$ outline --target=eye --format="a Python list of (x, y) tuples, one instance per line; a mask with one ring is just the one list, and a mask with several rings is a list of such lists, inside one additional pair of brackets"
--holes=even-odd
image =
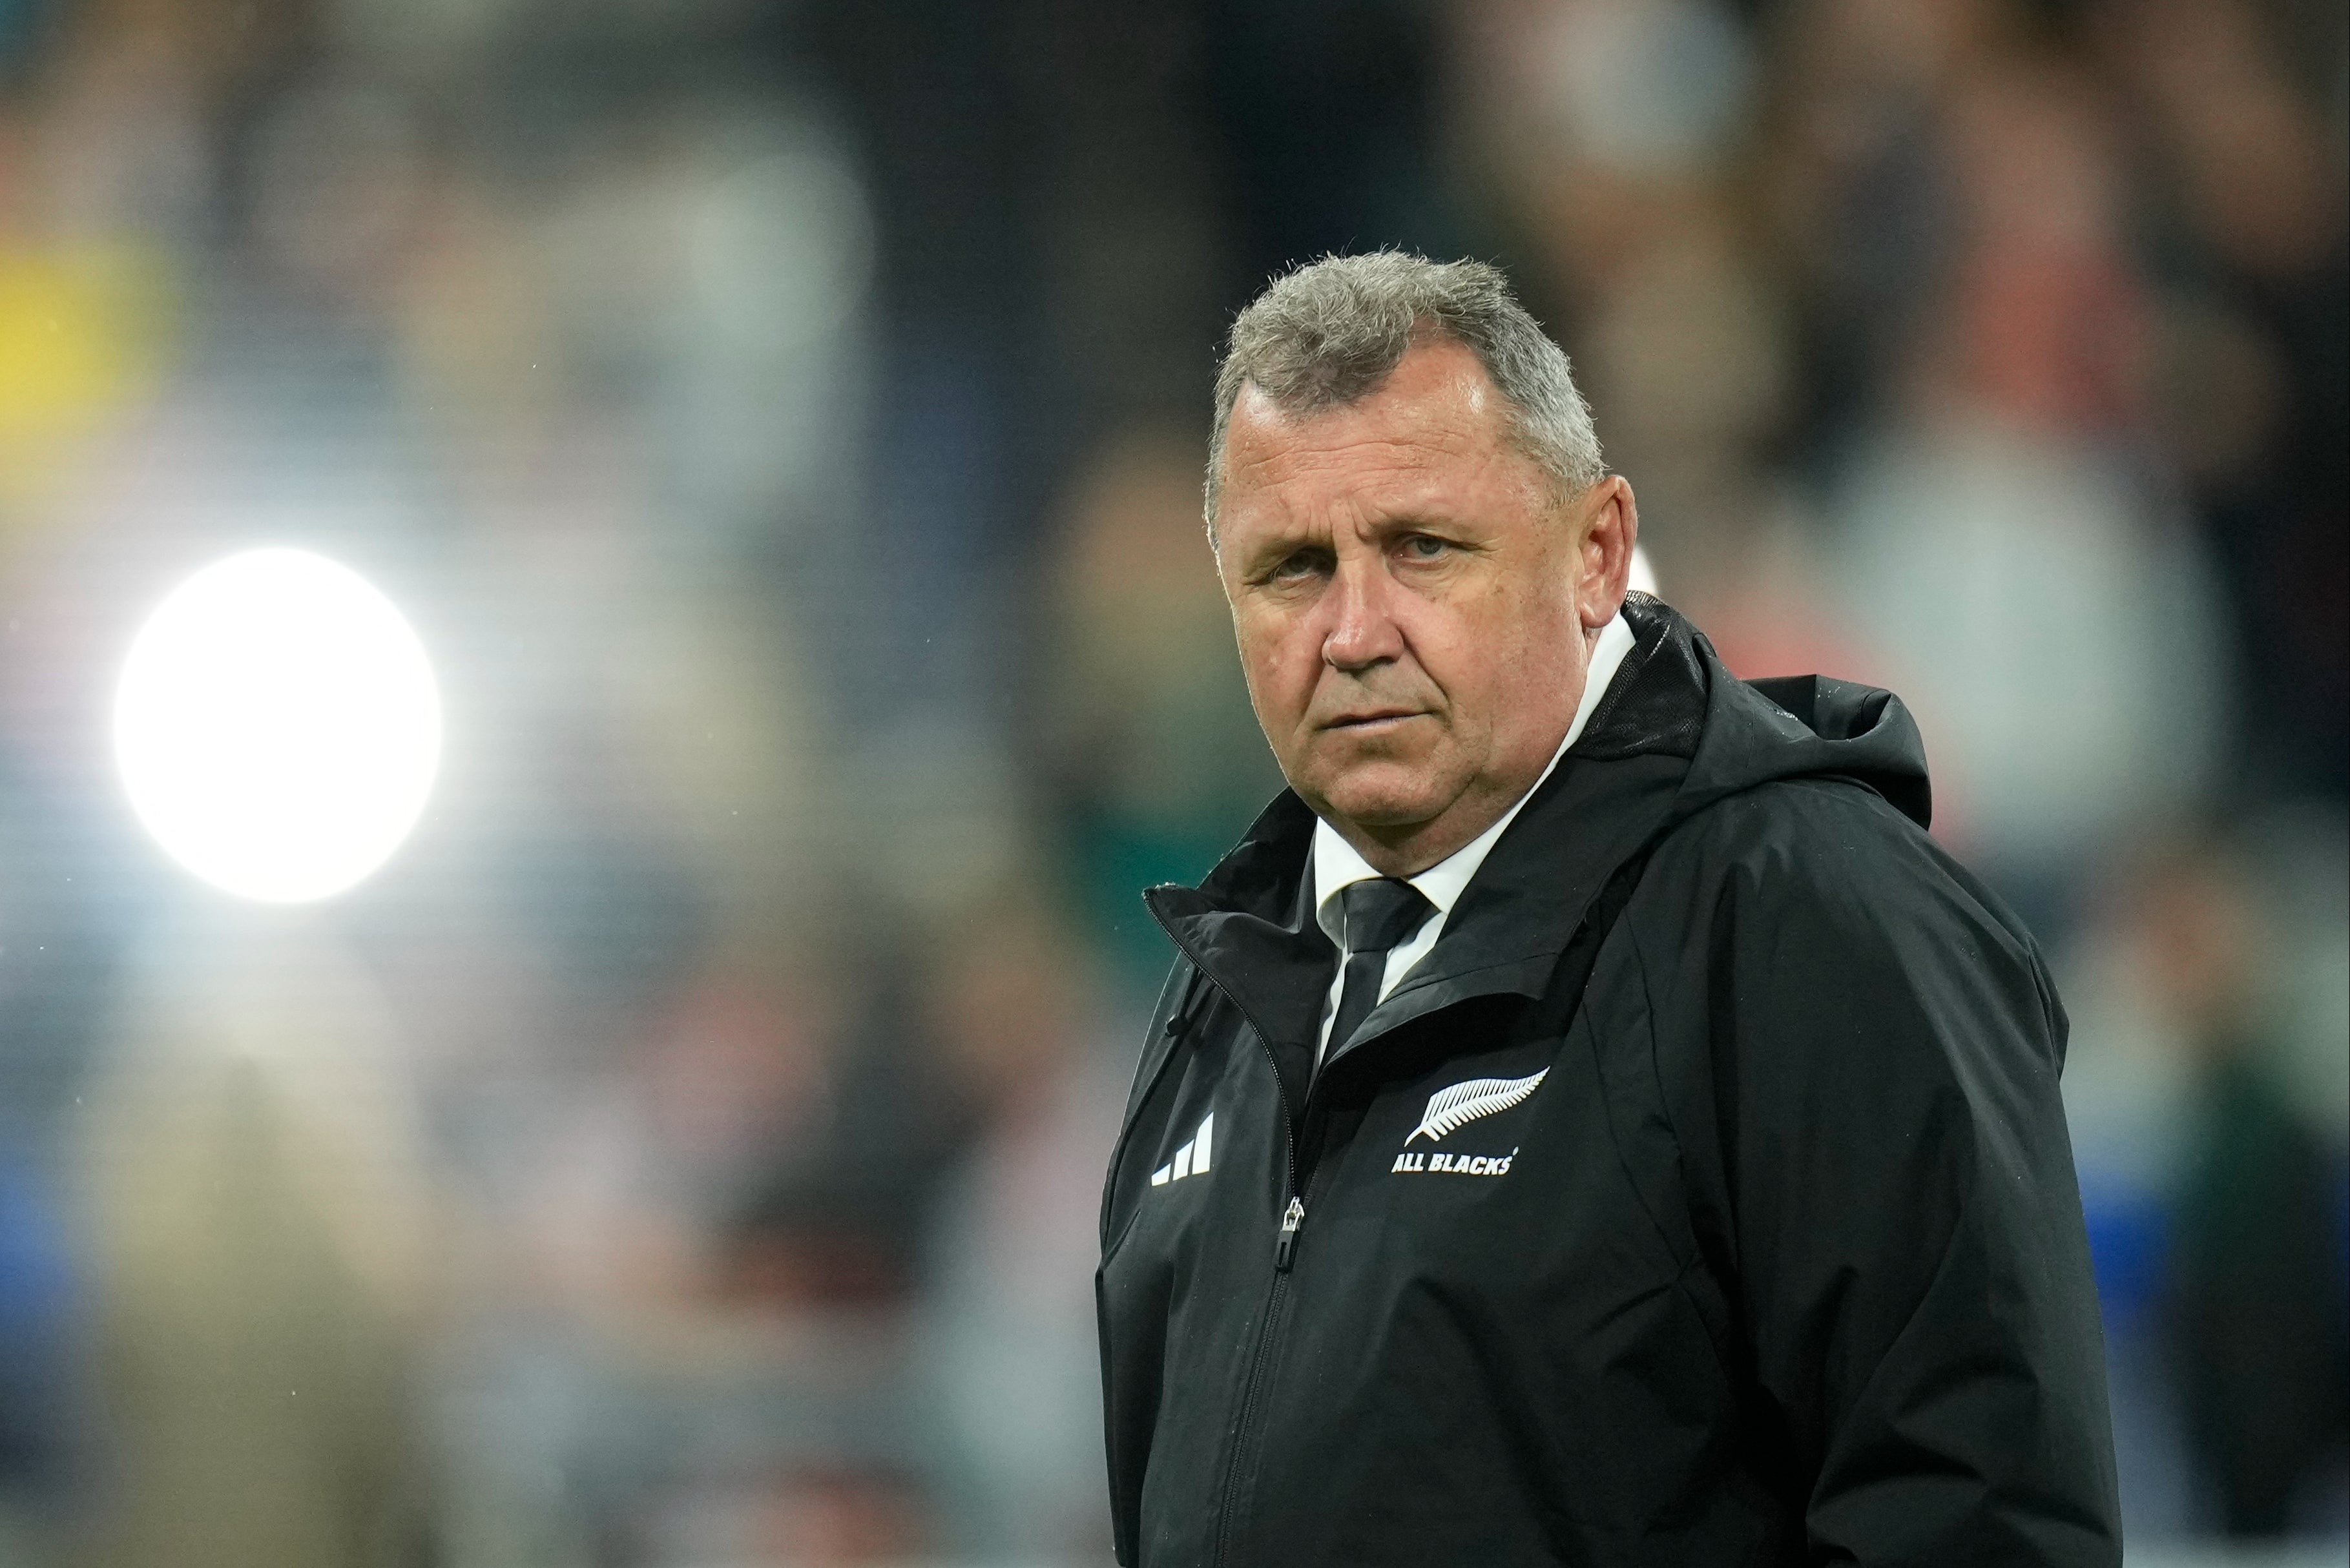
[(1424, 534), (1415, 534), (1407, 536), (1401, 543), (1401, 551), (1407, 558), (1419, 561), (1431, 561), (1440, 559), (1454, 548), (1450, 541)]
[(1328, 552), (1314, 549), (1300, 549), (1284, 557), (1274, 566), (1268, 574), (1269, 580), (1292, 582), (1324, 574), (1330, 568)]

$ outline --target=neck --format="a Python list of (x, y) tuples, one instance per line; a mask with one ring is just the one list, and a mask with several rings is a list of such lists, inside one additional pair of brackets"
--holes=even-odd
[(1439, 864), (1471, 843), (1494, 823), (1523, 792), (1478, 803), (1477, 809), (1463, 811), (1464, 801), (1435, 817), (1418, 824), (1370, 826), (1356, 823), (1334, 814), (1324, 818), (1375, 869), (1387, 877), (1409, 878)]

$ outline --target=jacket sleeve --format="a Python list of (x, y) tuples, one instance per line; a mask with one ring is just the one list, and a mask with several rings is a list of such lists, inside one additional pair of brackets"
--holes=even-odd
[(1785, 1447), (1791, 1488), (1804, 1491), (1810, 1562), (1867, 1564), (2118, 1564), (2120, 1542), (2100, 1324), (2058, 1081), (2065, 1022), (2042, 965), (2010, 915), (1920, 836), (1872, 820), (1744, 857), (1716, 888), (1709, 1028), (1739, 1310), (1763, 1423)]

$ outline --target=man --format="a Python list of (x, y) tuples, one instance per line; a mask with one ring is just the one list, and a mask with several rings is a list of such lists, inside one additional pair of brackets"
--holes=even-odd
[(1327, 260), (1280, 279), (1236, 321), (1218, 383), (1207, 514), (1255, 711), (1291, 784), (1199, 888), (1155, 888), (1148, 902), (1181, 952), (1144, 1050), (1105, 1194), (1098, 1289), (1115, 1537), (1126, 1564), (2117, 1564), (2120, 1549), (2097, 1318), (2057, 1083), (2066, 1024), (2032, 940), (1995, 898), (1925, 836), (1929, 793), (1915, 727), (1889, 694), (1817, 677), (1742, 683), (1685, 620), (1625, 586), (1638, 524), (1630, 485), (1606, 472), (1567, 364), (1489, 267), (1388, 254)]

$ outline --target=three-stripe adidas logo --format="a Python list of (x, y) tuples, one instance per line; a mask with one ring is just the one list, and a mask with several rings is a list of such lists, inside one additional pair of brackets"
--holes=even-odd
[(1151, 1186), (1161, 1186), (1191, 1175), (1206, 1174), (1210, 1169), (1214, 1115), (1211, 1111), (1201, 1122), (1193, 1139), (1179, 1148), (1170, 1163), (1153, 1172), (1149, 1179)]

